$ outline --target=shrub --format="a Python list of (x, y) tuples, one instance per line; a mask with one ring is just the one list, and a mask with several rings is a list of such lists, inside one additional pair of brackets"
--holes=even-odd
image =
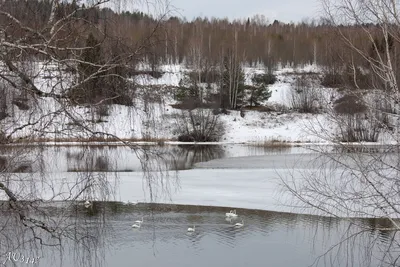
[(277, 79), (275, 75), (271, 73), (267, 73), (263, 74), (255, 74), (252, 79), (253, 84), (258, 84), (271, 85), (275, 83)]
[(379, 127), (379, 123), (375, 120), (368, 119), (368, 115), (361, 113), (356, 114), (339, 115), (336, 119), (338, 134), (339, 141), (344, 142), (377, 142), (380, 132), (381, 127)]
[(335, 114), (334, 117), (338, 132), (338, 139), (343, 142), (377, 142), (381, 131), (384, 127), (388, 128), (388, 118), (385, 112), (380, 111), (380, 103), (375, 107), (367, 104), (362, 95), (351, 94), (347, 93), (334, 102), (334, 110)]
[(182, 111), (182, 114), (176, 116), (176, 131), (174, 131), (178, 133), (178, 140), (184, 142), (214, 142), (219, 141), (224, 133), (224, 127), (222, 123), (219, 119), (219, 116), (214, 114), (212, 109), (202, 109), (198, 108), (193, 110), (186, 111)]
[(179, 101), (183, 101), (189, 99), (198, 99), (199, 97), (199, 91), (200, 89), (198, 84), (196, 80), (192, 80), (190, 76), (185, 76), (184, 78), (179, 81), (179, 86), (176, 90), (175, 95), (175, 100)]
[(100, 156), (96, 159), (93, 170), (98, 171), (108, 171), (110, 169), (109, 162), (106, 157), (102, 156)]
[(310, 79), (303, 75), (298, 77), (297, 77), (296, 81), (290, 92), (289, 99), (291, 104), (291, 108), (301, 113), (315, 113), (319, 112), (319, 102), (321, 99), (321, 95), (318, 89), (314, 85)]
[(353, 69), (349, 65), (343, 71), (335, 70), (331, 70), (325, 73), (322, 78), (321, 83), (322, 86), (327, 87), (336, 88), (345, 87), (349, 89), (370, 89), (372, 82), (372, 74), (365, 71), (363, 71), (359, 68)]
[(337, 99), (334, 103), (334, 109), (336, 113), (340, 114), (353, 115), (358, 113), (362, 113), (366, 111), (367, 111), (367, 107), (364, 102), (362, 98), (353, 94), (347, 94)]
[(321, 85), (325, 87), (329, 87), (334, 88), (341, 87), (344, 83), (342, 77), (342, 75), (337, 72), (329, 72), (324, 74), (321, 83)]

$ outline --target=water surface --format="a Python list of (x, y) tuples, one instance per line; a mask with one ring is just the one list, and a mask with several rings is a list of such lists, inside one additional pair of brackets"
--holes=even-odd
[[(63, 252), (48, 247), (41, 251), (40, 267), (61, 266), (67, 267), (80, 266), (160, 266), (164, 267), (187, 266), (283, 266), (378, 266), (383, 256), (380, 251), (388, 248), (390, 240), (395, 234), (389, 231), (372, 231), (362, 232), (342, 243), (340, 247), (332, 247), (345, 237), (349, 237), (364, 227), (388, 225), (385, 220), (346, 220), (331, 218), (253, 210), (237, 209), (239, 219), (230, 221), (226, 219), (225, 214), (229, 208), (197, 206), (153, 205), (139, 204), (135, 206), (129, 206), (116, 203), (95, 203), (93, 207), (86, 209), (78, 206), (79, 211), (76, 215), (80, 223), (85, 225), (87, 232), (95, 234), (91, 243), (87, 241), (77, 244), (70, 241), (63, 244)], [(356, 245), (371, 245), (370, 254), (361, 253)], [(138, 230), (131, 227), (135, 220), (140, 220), (143, 216), (143, 224)], [(232, 225), (243, 220), (244, 226), (238, 229)], [(196, 225), (195, 233), (188, 233), (187, 228)], [(324, 255), (329, 249), (333, 250)]]

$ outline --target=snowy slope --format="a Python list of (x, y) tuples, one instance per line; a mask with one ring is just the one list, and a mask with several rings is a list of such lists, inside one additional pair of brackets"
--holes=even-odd
[[(171, 87), (177, 87), (179, 82), (189, 70), (182, 65), (164, 65), (159, 69), (164, 72), (162, 78), (156, 79), (148, 75), (140, 75), (135, 77), (135, 82), (140, 85), (142, 91), (152, 95), (160, 94), (160, 101), (156, 103), (152, 102), (145, 103), (140, 95), (135, 101), (134, 107), (115, 105), (109, 107), (108, 115), (101, 118), (103, 122), (94, 122), (99, 118), (94, 118), (90, 109), (86, 107), (67, 107), (67, 111), (75, 117), (78, 121), (94, 131), (104, 131), (123, 139), (140, 140), (176, 140), (177, 136), (175, 132), (177, 121), (176, 116), (180, 114), (181, 110), (174, 109), (171, 105), (176, 103), (170, 93)], [(317, 127), (312, 132), (323, 130), (330, 132), (334, 130), (324, 114), (315, 115), (294, 113), (247, 111), (244, 118), (240, 116), (239, 111), (231, 111), (230, 115), (220, 115), (220, 120), (225, 124), (226, 132), (221, 141), (225, 143), (231, 143), (280, 141), (301, 143), (310, 142), (324, 142), (321, 138), (312, 135), (308, 129)], [(88, 135), (83, 136), (74, 125), (75, 122), (66, 116), (62, 105), (51, 99), (40, 99), (34, 106), (33, 111), (20, 111), (14, 106), (15, 116), (2, 121), (5, 125), (1, 126), (4, 132), (9, 133), (14, 129), (28, 123), (33, 124), (12, 133), (12, 137), (32, 136), (32, 130), (37, 129), (36, 133), (49, 132), (36, 137), (38, 138), (59, 139), (66, 138), (72, 140), (92, 137)], [(270, 86), (272, 97), (264, 104), (271, 105), (282, 104), (290, 107), (290, 93), (297, 74), (311, 72), (316, 73), (321, 72), (317, 66), (309, 65), (301, 69), (283, 68), (276, 71), (277, 82)], [(48, 84), (56, 84), (59, 79), (60, 71), (56, 69), (49, 73), (40, 70), (44, 67), (39, 64), (37, 77), (35, 81), (38, 87), (44, 90)], [(246, 83), (250, 83), (250, 79), (254, 73), (262, 73), (264, 69), (244, 67)], [(326, 88), (318, 88), (326, 101), (334, 94), (334, 90)], [(42, 115), (51, 113), (44, 118), (39, 120)]]

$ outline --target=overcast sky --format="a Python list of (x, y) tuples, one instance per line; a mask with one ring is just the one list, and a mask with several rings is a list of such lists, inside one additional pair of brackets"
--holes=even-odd
[(222, 18), (227, 17), (230, 19), (251, 17), (257, 14), (263, 15), (271, 22), (276, 19), (287, 23), (293, 21), (298, 22), (307, 17), (310, 18), (318, 18), (322, 16), (321, 9), (320, 0), (170, 0), (171, 4), (176, 8), (180, 14), (190, 20), (196, 17), (215, 17)]

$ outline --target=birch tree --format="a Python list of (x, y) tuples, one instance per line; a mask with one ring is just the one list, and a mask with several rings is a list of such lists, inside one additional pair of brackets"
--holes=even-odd
[[(102, 10), (103, 7), (117, 5), (122, 8), (127, 8), (122, 1), (101, 0), (81, 2), (52, 0), (53, 1), (0, 1), (0, 86), (1, 90), (0, 143), (0, 197), (2, 201), (0, 205), (1, 219), (0, 256), (6, 260), (7, 253), (22, 245), (40, 250), (44, 246), (61, 246), (67, 239), (90, 250), (89, 243), (99, 241), (100, 235), (89, 231), (85, 222), (77, 220), (73, 223), (66, 219), (77, 204), (83, 199), (110, 200), (115, 191), (115, 184), (106, 172), (94, 173), (85, 170), (69, 178), (53, 177), (44, 171), (35, 172), (25, 171), (30, 167), (16, 168), (23, 162), (25, 157), (35, 161), (41, 161), (41, 150), (28, 145), (33, 142), (57, 139), (76, 140), (114, 140), (132, 149), (138, 156), (142, 164), (144, 177), (149, 185), (159, 179), (149, 170), (156, 170), (162, 160), (159, 156), (150, 161), (148, 155), (151, 151), (143, 149), (106, 130), (98, 130), (87, 118), (84, 111), (91, 111), (108, 101), (119, 97), (119, 93), (86, 101), (80, 106), (70, 96), (70, 92), (80, 88), (87, 88), (96, 79), (122, 79), (133, 86), (130, 77), (115, 69), (134, 69), (135, 64), (145, 58), (144, 50), (152, 45), (153, 36), (159, 31), (161, 22), (168, 11), (168, 4), (162, 1), (146, 2), (149, 7), (156, 7), (153, 16), (153, 29), (138, 42), (125, 42), (117, 32), (107, 30), (112, 25), (107, 16), (110, 12)], [(59, 216), (55, 216), (45, 205), (52, 205), (54, 200), (60, 200), (65, 204)], [(98, 55), (102, 48), (102, 60), (91, 60), (81, 55), (96, 51)], [(112, 53), (106, 48), (116, 40), (121, 41), (119, 53)], [(90, 43), (85, 41), (92, 34), (96, 35), (98, 41)], [(82, 75), (78, 72), (89, 69), (93, 70)], [(21, 145), (10, 148), (16, 141)], [(83, 266), (88, 266), (87, 262), (81, 262)], [(30, 12), (20, 12), (29, 8)], [(99, 87), (104, 85), (96, 83)]]
[[(351, 67), (354, 87), (347, 84), (331, 104), (325, 103), (329, 110), (326, 121), (321, 121), (308, 125), (309, 133), (328, 142), (334, 146), (315, 147), (314, 152), (318, 153), (316, 158), (300, 170), (295, 170), (289, 175), (281, 176), (285, 190), (291, 194), (293, 201), (289, 204), (306, 209), (315, 214), (347, 218), (350, 227), (357, 229), (351, 237), (352, 243), (357, 245), (365, 232), (388, 231), (391, 237), (379, 259), (380, 266), (399, 266), (399, 222), (400, 212), (398, 204), (400, 200), (399, 179), (400, 175), (399, 138), (399, 95), (396, 51), (400, 40), (399, 29), (400, 23), (398, 11), (399, 2), (387, 0), (342, 0), (336, 1), (324, 0), (323, 4), (329, 21), (334, 25), (341, 40), (351, 51), (349, 58), (343, 58)], [(367, 217), (386, 221), (385, 227), (374, 226), (361, 228), (355, 222), (354, 217)], [(373, 77), (370, 88), (361, 88), (356, 81), (360, 69)], [(347, 122), (358, 126), (351, 130), (356, 133), (350, 143), (338, 136), (338, 132), (343, 131)], [(369, 137), (368, 133), (373, 130), (375, 135), (378, 128), (380, 137), (375, 139), (388, 145), (371, 147), (364, 143)], [(372, 252), (380, 245), (372, 241), (367, 245), (360, 245), (357, 249), (372, 259)], [(359, 34), (368, 41), (361, 45), (352, 29), (360, 29)], [(337, 244), (337, 248), (341, 247), (342, 243)], [(331, 249), (325, 256), (335, 250)]]

